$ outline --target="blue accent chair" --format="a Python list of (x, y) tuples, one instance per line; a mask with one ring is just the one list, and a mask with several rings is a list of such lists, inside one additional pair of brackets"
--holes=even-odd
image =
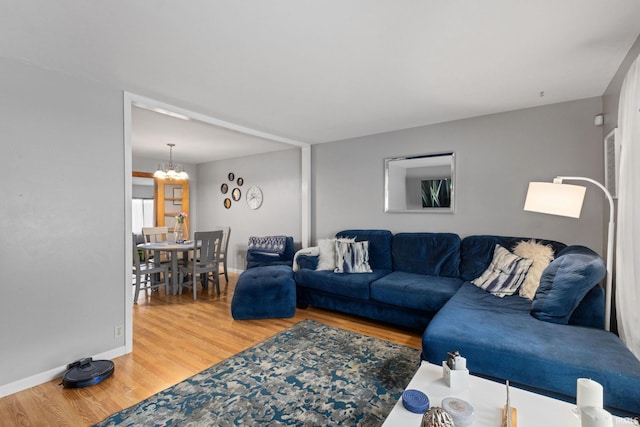
[(247, 269), (239, 276), (232, 300), (231, 309), (232, 317), (237, 320), (276, 318), (289, 318), (295, 316), (296, 304), (296, 286), (292, 269), (292, 262), (295, 251), (293, 237), (287, 236), (284, 252), (279, 255), (261, 253), (257, 251), (247, 251)]

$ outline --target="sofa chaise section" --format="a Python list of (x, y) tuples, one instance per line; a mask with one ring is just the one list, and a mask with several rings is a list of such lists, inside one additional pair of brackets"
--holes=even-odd
[[(640, 363), (616, 335), (602, 329), (604, 305), (603, 291), (598, 283), (603, 276), (604, 264), (597, 254), (582, 247), (569, 247), (560, 252), (544, 273), (541, 283), (562, 275), (564, 269), (578, 280), (591, 280), (591, 288), (573, 313), (567, 312), (564, 319), (540, 320), (532, 315), (532, 306), (544, 306), (544, 302), (530, 300), (516, 295), (499, 298), (466, 281), (459, 290), (434, 317), (423, 335), (423, 358), (437, 364), (444, 360), (448, 351), (459, 350), (467, 359), (467, 366), (471, 372), (515, 383), (563, 397), (568, 400), (575, 399), (577, 378), (590, 378), (603, 385), (606, 407), (640, 414)], [(475, 237), (468, 243), (475, 247), (482, 238)], [(474, 267), (476, 271), (465, 276), (470, 278), (482, 269)], [(538, 289), (538, 293), (549, 293), (550, 288)], [(471, 266), (475, 263), (465, 263), (463, 254), (463, 265)], [(537, 293), (536, 298), (546, 296)], [(590, 268), (593, 263), (598, 268)]]

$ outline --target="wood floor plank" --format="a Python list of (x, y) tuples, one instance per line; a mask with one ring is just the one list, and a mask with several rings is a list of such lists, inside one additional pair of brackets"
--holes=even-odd
[(114, 359), (115, 367), (114, 375), (102, 383), (82, 389), (63, 389), (58, 379), (0, 399), (0, 427), (28, 426), (89, 426), (116, 412), (129, 407), (197, 373), (274, 335), (303, 320), (311, 319), (330, 325), (415, 348), (421, 349), (421, 334), (374, 321), (315, 308), (298, 309), (294, 318), (236, 321), (231, 318), (230, 307), (237, 274), (229, 273), (229, 286), (221, 285), (221, 295), (217, 296), (214, 289), (199, 291), (196, 302), (187, 289), (184, 296), (164, 295), (164, 291), (153, 293), (141, 293), (138, 304), (133, 307), (133, 353)]

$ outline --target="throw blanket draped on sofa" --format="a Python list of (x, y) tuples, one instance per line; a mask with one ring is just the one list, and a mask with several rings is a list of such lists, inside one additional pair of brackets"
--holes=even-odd
[(262, 237), (250, 236), (248, 243), (248, 251), (260, 253), (265, 254), (282, 255), (284, 253), (286, 242), (286, 236), (268, 236)]

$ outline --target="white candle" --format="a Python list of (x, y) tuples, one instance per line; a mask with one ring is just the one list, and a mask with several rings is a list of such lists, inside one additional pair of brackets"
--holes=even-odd
[(583, 406), (580, 411), (581, 417), (581, 427), (613, 427), (613, 420), (611, 414), (604, 409), (591, 406)]
[(602, 385), (590, 379), (584, 378), (579, 378), (577, 381), (577, 407), (580, 408), (589, 406), (599, 408), (603, 408), (603, 389)]

